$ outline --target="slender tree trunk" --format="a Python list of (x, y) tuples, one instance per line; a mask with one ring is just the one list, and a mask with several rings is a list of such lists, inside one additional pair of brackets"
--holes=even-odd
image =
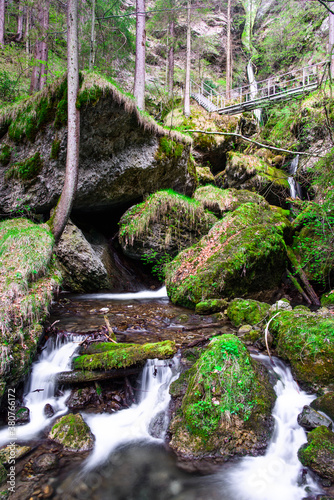
[(23, 7), (22, 0), (20, 0), (19, 5), (19, 11), (17, 27), (17, 34), (15, 39), (18, 43), (19, 42), (22, 40), (23, 36), (23, 13), (24, 9)]
[(89, 70), (92, 71), (94, 66), (95, 52), (95, 0), (92, 0), (92, 13), (91, 17), (92, 17), (91, 26), (91, 30), (90, 49), (89, 66)]
[(145, 106), (144, 95), (145, 97), (145, 45), (146, 41), (145, 22), (145, 0), (136, 0), (136, 48), (135, 69), (134, 92), (134, 96), (136, 100), (136, 103), (139, 109), (144, 110)]
[(0, 46), (4, 46), (5, 27), (5, 0), (0, 0)]
[(42, 63), (41, 67), (40, 76), (39, 88), (40, 90), (45, 86), (47, 78), (47, 72), (48, 50), (48, 38), (47, 40), (49, 25), (49, 14), (50, 0), (44, 0), (43, 4), (42, 21), (42, 39), (40, 42), (40, 57), (41, 61), (45, 62), (45, 64)]
[(67, 58), (68, 74), (68, 124), (67, 153), (65, 179), (63, 190), (54, 214), (52, 224), (52, 230), (57, 244), (69, 218), (73, 203), (77, 187), (78, 177), (79, 153), (80, 133), (80, 115), (79, 111), (76, 107), (76, 103), (79, 86), (78, 44), (78, 9), (77, 0), (67, 0), (67, 16), (68, 38), (67, 42), (68, 52)]
[(175, 33), (174, 28), (175, 24), (173, 19), (170, 23), (169, 27), (170, 43), (168, 55), (168, 88), (169, 96), (172, 96), (173, 92), (174, 69), (174, 43)]
[(30, 16), (31, 16), (29, 7), (27, 7), (26, 12), (26, 27), (25, 31), (26, 49), (27, 61), (28, 63), (28, 59), (30, 52), (30, 42), (29, 38), (30, 22)]
[[(30, 86), (29, 93), (32, 94), (38, 91), (39, 90), (40, 74), (40, 64), (36, 62), (32, 70)], [(36, 39), (34, 55), (35, 60), (41, 60), (40, 41)]]
[[(331, 75), (334, 79), (334, 15), (330, 11), (329, 14), (329, 50), (331, 66)], [(330, 4), (333, 6), (332, 11), (334, 8), (334, 3)]]
[(191, 0), (187, 0), (187, 35), (186, 58), (186, 71), (185, 84), (184, 105), (184, 115), (189, 118), (190, 114), (190, 77), (191, 55)]
[(228, 0), (227, 11), (227, 36), (226, 57), (226, 97), (228, 98), (230, 97), (231, 83), (231, 0)]

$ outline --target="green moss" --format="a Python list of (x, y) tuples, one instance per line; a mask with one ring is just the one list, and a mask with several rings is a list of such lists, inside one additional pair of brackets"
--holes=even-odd
[(57, 160), (58, 158), (60, 147), (61, 141), (56, 139), (54, 139), (54, 140), (52, 143), (50, 155), (50, 159)]
[(177, 143), (177, 142), (165, 136), (159, 138), (159, 148), (155, 155), (156, 160), (160, 161), (170, 157), (180, 158), (182, 155), (184, 150), (184, 146), (181, 142)]
[(94, 105), (98, 102), (103, 95), (103, 90), (99, 87), (96, 85), (91, 86), (93, 87), (87, 87), (82, 91), (79, 93), (76, 104), (77, 109), (80, 109), (87, 104)]
[(298, 450), (298, 457), (302, 464), (309, 467), (322, 477), (331, 480), (329, 481), (334, 481), (334, 433), (325, 426), (320, 426), (308, 433), (307, 439), (308, 444)]
[(259, 323), (265, 320), (268, 316), (270, 305), (266, 303), (259, 302), (254, 300), (245, 300), (236, 298), (229, 305), (227, 310), (227, 314), (229, 318), (235, 326), (239, 326), (245, 324), (254, 325)]
[(50, 438), (63, 445), (66, 450), (73, 451), (82, 451), (91, 449), (93, 446), (93, 439), (89, 428), (82, 418), (80, 414), (69, 414), (60, 418), (53, 426), (49, 435)]
[(319, 397), (312, 401), (310, 406), (316, 410), (321, 411), (325, 413), (333, 420), (334, 420), (334, 392), (328, 392), (323, 395)]
[(99, 353), (88, 355), (77, 356), (73, 361), (74, 370), (106, 370), (119, 368), (123, 368), (155, 358), (164, 359), (172, 357), (176, 352), (175, 342), (169, 341), (164, 341), (157, 343), (150, 343), (142, 345), (131, 344), (125, 347), (123, 343), (120, 348), (111, 348)]
[(10, 148), (10, 146), (6, 144), (4, 144), (1, 149), (0, 158), (0, 163), (5, 166), (9, 164), (10, 163), (12, 148)]
[(36, 177), (43, 168), (43, 161), (41, 157), (39, 152), (37, 151), (33, 156), (29, 158), (24, 161), (13, 164), (10, 168), (5, 174), (6, 180), (13, 179), (18, 179), (23, 181), (27, 181), (32, 179)]
[(219, 299), (210, 299), (196, 304), (195, 312), (198, 314), (211, 314), (217, 312), (224, 311), (226, 308), (228, 304), (227, 300)]
[(321, 297), (321, 305), (324, 306), (330, 305), (334, 305), (334, 291), (331, 291), (331, 292), (324, 294)]

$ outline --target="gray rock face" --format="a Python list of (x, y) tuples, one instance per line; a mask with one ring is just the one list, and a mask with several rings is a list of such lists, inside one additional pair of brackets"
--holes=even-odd
[[(160, 138), (164, 133), (163, 129), (149, 123), (147, 119), (138, 117), (138, 113), (133, 107), (127, 112), (125, 102), (115, 102), (113, 95), (105, 94), (94, 106), (87, 104), (81, 109), (80, 129), (80, 150), (78, 187), (73, 208), (103, 208), (137, 200), (146, 193), (150, 193), (162, 188), (172, 188), (183, 193), (191, 194), (195, 184), (194, 178), (188, 171), (188, 164), (190, 145), (185, 141), (178, 157), (159, 154)], [(22, 161), (39, 152), (43, 163), (40, 173), (28, 181), (15, 178), (6, 179), (6, 173), (12, 165), (0, 165), (0, 209), (4, 214), (26, 205), (38, 213), (46, 212), (56, 205), (63, 187), (66, 161), (67, 127), (56, 130), (52, 125), (48, 125), (37, 133), (34, 142), (23, 140), (14, 144), (6, 134), (0, 143), (9, 145), (16, 152), (12, 162)], [(56, 140), (60, 144), (56, 155), (51, 153), (52, 147)]]
[(323, 425), (331, 429), (332, 425), (331, 420), (318, 412), (309, 406), (305, 405), (302, 412), (297, 417), (298, 424), (305, 428), (305, 429), (309, 431), (319, 426)]

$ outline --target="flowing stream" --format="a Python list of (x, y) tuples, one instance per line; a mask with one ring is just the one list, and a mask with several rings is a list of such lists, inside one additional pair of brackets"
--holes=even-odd
[[(258, 91), (258, 86), (255, 77), (252, 61), (250, 59), (247, 65), (247, 74), (250, 86), (250, 100), (254, 100), (256, 96)], [(260, 123), (261, 119), (261, 109), (255, 109), (254, 111), (254, 115), (258, 123)]]
[(302, 198), (300, 185), (295, 180), (295, 175), (298, 167), (299, 161), (299, 155), (297, 154), (292, 160), (290, 165), (288, 181), (290, 186), (290, 197), (294, 200), (297, 196), (301, 199)]

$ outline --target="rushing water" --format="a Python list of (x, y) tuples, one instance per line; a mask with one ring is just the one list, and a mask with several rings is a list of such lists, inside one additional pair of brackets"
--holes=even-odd
[(297, 183), (294, 176), (295, 176), (298, 167), (299, 161), (299, 155), (297, 154), (293, 159), (291, 162), (289, 172), (290, 176), (289, 174), (288, 180), (290, 188), (290, 197), (294, 200), (297, 196), (301, 199), (301, 189), (299, 183)]
[(99, 293), (91, 294), (77, 295), (76, 298), (82, 300), (114, 300), (118, 301), (133, 300), (158, 299), (168, 298), (166, 287), (163, 287), (158, 290), (153, 291), (147, 290), (137, 292), (129, 293), (117, 293), (119, 294), (111, 293)]
[[(247, 65), (247, 74), (250, 86), (250, 98), (251, 100), (255, 99), (258, 91), (258, 86), (255, 77), (252, 61), (250, 59)], [(261, 119), (261, 109), (255, 109), (254, 111), (254, 115), (258, 123), (260, 123)]]

